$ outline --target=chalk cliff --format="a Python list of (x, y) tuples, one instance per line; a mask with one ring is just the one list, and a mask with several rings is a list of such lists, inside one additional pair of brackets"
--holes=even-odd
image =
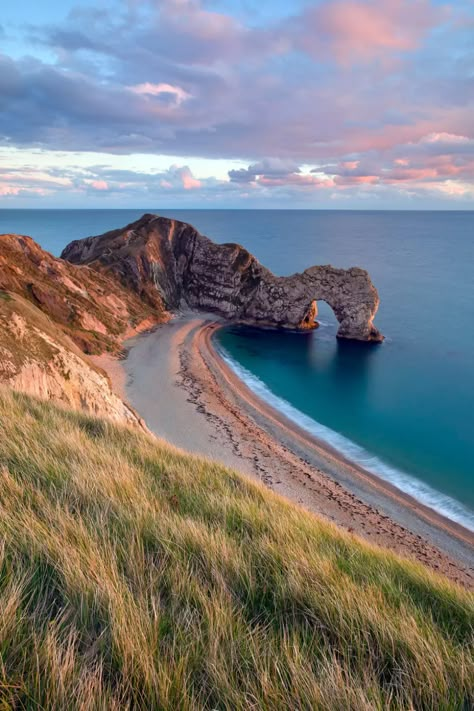
[(103, 274), (111, 276), (128, 290), (134, 291), (151, 309), (163, 304), (171, 311), (186, 307), (215, 312), (232, 321), (297, 329), (314, 327), (318, 300), (323, 300), (331, 306), (339, 323), (338, 337), (367, 341), (379, 341), (383, 338), (372, 322), (379, 304), (378, 294), (366, 271), (355, 267), (347, 270), (326, 266), (313, 266), (302, 273), (284, 277), (275, 276), (244, 248), (236, 244), (216, 244), (186, 223), (149, 214), (127, 227), (98, 236), (72, 242), (62, 253), (63, 258), (76, 265), (86, 265)]
[(107, 375), (86, 357), (61, 328), (35, 306), (20, 296), (0, 291), (0, 383), (17, 391), (125, 424), (144, 427), (140, 417), (113, 392)]

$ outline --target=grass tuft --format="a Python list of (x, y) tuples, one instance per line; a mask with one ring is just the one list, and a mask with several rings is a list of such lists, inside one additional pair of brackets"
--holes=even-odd
[(413, 709), (462, 710), (474, 706), (473, 596), (419, 566), (371, 546), (296, 507), (220, 465), (185, 454), (145, 435), (0, 389), (0, 625), (0, 708), (5, 709), (220, 709)]

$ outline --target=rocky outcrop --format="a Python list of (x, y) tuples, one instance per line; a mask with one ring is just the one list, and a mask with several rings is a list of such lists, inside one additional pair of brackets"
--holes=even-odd
[(34, 305), (17, 295), (0, 292), (0, 383), (15, 390), (121, 423), (135, 426), (144, 427), (141, 420), (130, 407), (113, 392), (107, 376), (88, 359), (62, 330)]
[(143, 422), (113, 391), (107, 375), (84, 354), (121, 352), (123, 338), (167, 319), (167, 313), (157, 295), (153, 306), (144, 303), (135, 291), (126, 289), (113, 278), (84, 266), (76, 266), (57, 258), (46, 252), (29, 237), (9, 234), (0, 236), (0, 383), (18, 391), (125, 424), (144, 427)]
[(233, 321), (295, 329), (314, 328), (318, 300), (323, 300), (331, 306), (339, 323), (338, 337), (367, 341), (379, 341), (383, 338), (372, 322), (379, 304), (378, 294), (366, 271), (355, 267), (345, 270), (327, 266), (313, 266), (302, 273), (286, 277), (276, 277), (244, 248), (236, 244), (215, 244), (188, 224), (148, 214), (127, 227), (98, 236), (72, 242), (63, 252), (62, 257), (75, 265), (86, 265), (104, 275), (111, 276), (125, 288), (138, 294), (142, 301), (152, 308), (160, 304), (171, 310), (187, 307), (215, 312)]
[(113, 278), (84, 266), (75, 266), (46, 252), (29, 237), (9, 234), (0, 235), (0, 290), (20, 295), (48, 316), (86, 353), (119, 352), (123, 338), (135, 331), (166, 319), (164, 304), (157, 293), (152, 303), (144, 303), (135, 291), (125, 288)]

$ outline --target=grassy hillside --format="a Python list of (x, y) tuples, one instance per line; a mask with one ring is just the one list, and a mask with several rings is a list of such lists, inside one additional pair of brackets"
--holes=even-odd
[(8, 709), (250, 709), (468, 709), (474, 704), (473, 597), (422, 568), (360, 542), (218, 465), (189, 457), (142, 434), (0, 390), (0, 610), (0, 709)]

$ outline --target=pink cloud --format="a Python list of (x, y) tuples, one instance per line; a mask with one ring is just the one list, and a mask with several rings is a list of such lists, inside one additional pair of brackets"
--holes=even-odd
[(342, 167), (348, 170), (353, 170), (357, 169), (358, 165), (359, 165), (360, 161), (356, 160), (354, 161), (343, 161), (341, 164)]
[(335, 184), (339, 186), (356, 185), (370, 184), (372, 185), (379, 182), (380, 177), (375, 175), (368, 175), (366, 176), (339, 176), (334, 179)]
[(190, 190), (199, 189), (202, 185), (201, 181), (197, 179), (192, 175), (191, 171), (188, 167), (184, 167), (181, 169), (179, 169), (178, 173), (181, 179), (182, 185), (185, 190)]
[(25, 188), (21, 186), (0, 185), (0, 196), (8, 198), (9, 197), (34, 196), (44, 196), (48, 194), (48, 191), (36, 187), (32, 188)]
[(101, 191), (105, 191), (109, 190), (109, 186), (107, 182), (103, 180), (95, 180), (90, 183), (90, 185), (94, 190)]
[(437, 184), (436, 188), (442, 193), (446, 194), (450, 196), (459, 197), (469, 196), (474, 197), (474, 186), (471, 184), (460, 183), (452, 181), (447, 181), (442, 183)]
[(161, 83), (155, 84), (148, 82), (145, 83), (139, 84), (129, 87), (130, 91), (138, 95), (149, 97), (159, 97), (165, 95), (172, 95), (176, 104), (179, 105), (192, 96), (179, 86), (166, 83)]
[(0, 196), (11, 196), (18, 195), (21, 189), (21, 188), (17, 187), (13, 187), (6, 185), (0, 185)]
[(13, 183), (19, 183), (23, 185), (30, 184), (32, 181), (39, 182), (46, 185), (69, 187), (71, 186), (71, 180), (66, 177), (55, 175), (51, 175), (47, 172), (42, 170), (36, 170), (32, 168), (24, 168), (26, 169), (12, 170), (0, 174), (0, 180), (6, 181), (10, 181)]
[(438, 144), (456, 146), (465, 146), (473, 143), (473, 140), (466, 136), (454, 134), (446, 132), (433, 132), (423, 137), (420, 142), (424, 144)]
[(306, 13), (306, 31), (303, 35), (303, 47), (311, 54), (319, 54), (324, 45), (344, 64), (360, 60), (367, 61), (379, 55), (386, 59), (385, 51), (409, 51), (417, 47), (426, 31), (437, 22), (441, 14), (426, 0), (327, 0), (326, 2)]
[(257, 178), (255, 182), (259, 185), (273, 187), (289, 185), (301, 187), (323, 187), (327, 182), (326, 180), (309, 174), (292, 173), (285, 176), (277, 177), (262, 175)]

